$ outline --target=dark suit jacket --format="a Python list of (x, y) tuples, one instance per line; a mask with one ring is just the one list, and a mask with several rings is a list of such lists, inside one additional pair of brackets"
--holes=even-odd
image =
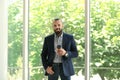
[[(68, 55), (66, 58), (66, 56), (62, 56), (62, 58), (63, 70), (65, 75), (68, 76), (74, 75), (74, 70), (71, 58), (77, 57), (78, 56), (78, 52), (76, 46), (73, 36), (65, 33), (63, 33), (63, 37), (62, 48), (63, 48), (67, 51)], [(42, 61), (43, 64), (45, 71), (48, 66), (52, 66), (54, 57), (55, 57), (54, 42), (54, 34), (50, 35), (46, 37), (45, 38), (43, 46), (43, 49), (41, 54), (42, 60)]]

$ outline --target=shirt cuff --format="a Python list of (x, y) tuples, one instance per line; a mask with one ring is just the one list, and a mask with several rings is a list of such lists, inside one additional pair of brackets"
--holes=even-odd
[(66, 57), (68, 57), (68, 53), (66, 51), (65, 56)]

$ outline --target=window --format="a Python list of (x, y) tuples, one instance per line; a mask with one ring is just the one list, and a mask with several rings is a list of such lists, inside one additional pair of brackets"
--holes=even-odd
[[(43, 43), (44, 37), (52, 33), (51, 24), (51, 20), (56, 17), (58, 17), (62, 18), (65, 27), (64, 30), (66, 32), (74, 35), (77, 46), (79, 53), (79, 57), (73, 60), (75, 68), (75, 73), (76, 73), (73, 77), (72, 75), (72, 80), (74, 80), (79, 79), (84, 80), (85, 68), (85, 16), (85, 1), (83, 0), (30, 0), (29, 3), (29, 35), (28, 33), (29, 38), (28, 42), (29, 46), (28, 45), (29, 56), (28, 54), (29, 62), (29, 79), (32, 80), (37, 80), (41, 79), (46, 80), (46, 78), (44, 75), (44, 71), (41, 62), (41, 58), (40, 56)], [(119, 20), (120, 18), (120, 1), (118, 0), (105, 0), (107, 1), (99, 0), (92, 0), (90, 3), (90, 28), (91, 46), (90, 44), (91, 49), (91, 53), (89, 57), (91, 58), (90, 67), (90, 80), (116, 80), (120, 79), (120, 61), (119, 56), (120, 50), (120, 26)], [(9, 80), (18, 80), (16, 79), (22, 80), (23, 75), (23, 44), (24, 46), (23, 39), (24, 34), (23, 27), (24, 23), (23, 18), (24, 18), (23, 9), (24, 11), (23, 3), (25, 3), (21, 0), (9, 0), (8, 11), (8, 64), (8, 68)]]

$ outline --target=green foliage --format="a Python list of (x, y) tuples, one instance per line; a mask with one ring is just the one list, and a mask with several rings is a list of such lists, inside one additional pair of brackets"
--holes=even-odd
[[(118, 68), (120, 67), (120, 63), (119, 61), (120, 59), (118, 55), (120, 55), (120, 39), (119, 41), (120, 37), (120, 24), (119, 20), (120, 18), (117, 16), (120, 16), (119, 12), (120, 10), (120, 2), (116, 2), (112, 0), (108, 0), (110, 1), (95, 1), (92, 3), (91, 14), (91, 31), (92, 47), (92, 53), (91, 58), (92, 56), (92, 67), (111, 67)], [(96, 69), (93, 71), (95, 74), (97, 73), (101, 76), (102, 80), (105, 80), (106, 77), (109, 80), (116, 79), (120, 79), (118, 76), (120, 74), (119, 70), (105, 69)], [(117, 74), (112, 74), (115, 73)]]
[(14, 67), (18, 65), (16, 64), (19, 57), (21, 56), (22, 52), (22, 37), (23, 37), (22, 33), (23, 29), (22, 31), (23, 25), (22, 16), (21, 12), (22, 14), (22, 7), (21, 2), (17, 1), (19, 2), (13, 3), (8, 7), (8, 13), (9, 11), (8, 16), (8, 40), (9, 38), (8, 43), (8, 53), (9, 51), (8, 56), (8, 66), (10, 67)]

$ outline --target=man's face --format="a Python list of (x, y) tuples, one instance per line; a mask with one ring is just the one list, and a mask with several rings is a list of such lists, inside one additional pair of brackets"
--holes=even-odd
[(62, 32), (63, 26), (62, 21), (60, 20), (55, 20), (57, 21), (53, 21), (53, 27), (54, 31), (56, 34), (60, 34)]

